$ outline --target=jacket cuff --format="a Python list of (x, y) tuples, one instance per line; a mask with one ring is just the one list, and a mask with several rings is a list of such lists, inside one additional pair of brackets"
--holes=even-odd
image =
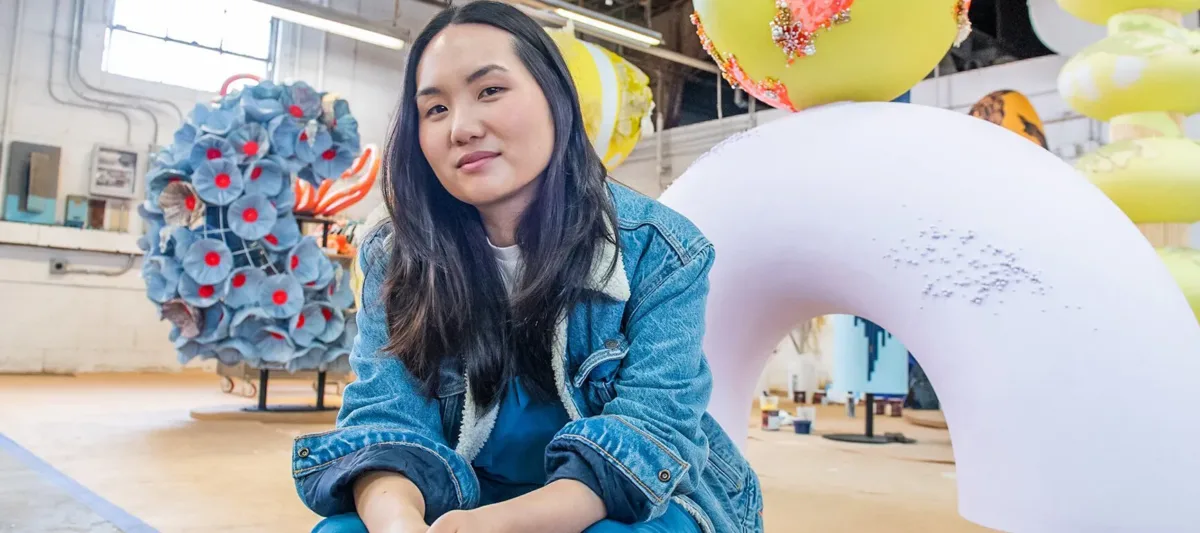
[(546, 448), (547, 468), (552, 477), (572, 477), (559, 475), (560, 468), (570, 472), (572, 463), (586, 465), (595, 478), (596, 486), (592, 487), (605, 503), (609, 519), (627, 523), (635, 523), (657, 518), (663, 513), (679, 482), (690, 468), (688, 464), (669, 451), (661, 441), (635, 428), (618, 416), (599, 416), (573, 421), (561, 430)]
[(296, 438), (293, 451), (293, 474), (300, 497), (311, 510), (324, 517), (355, 511), (353, 485), (358, 476), (371, 471), (388, 471), (402, 474), (416, 485), (425, 500), (427, 520), (431, 521), (452, 510), (475, 507), (478, 494), (478, 482), (468, 464), (450, 449), (429, 439), (406, 432), (365, 427), (348, 427), (330, 432)]
[(587, 450), (580, 449), (569, 452), (557, 451), (547, 451), (547, 469), (549, 473), (546, 484), (563, 479), (569, 479), (582, 483), (600, 497), (604, 494), (604, 488), (595, 472), (598, 469), (603, 470), (606, 466), (603, 461), (596, 461), (603, 458), (598, 454)]

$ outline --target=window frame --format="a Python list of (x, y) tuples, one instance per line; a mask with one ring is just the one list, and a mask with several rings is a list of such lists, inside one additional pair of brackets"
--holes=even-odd
[[(280, 20), (272, 16), (270, 22), (266, 57), (260, 57), (174, 38), (166, 35), (157, 35), (128, 28), (123, 25), (115, 23), (116, 4), (122, 0), (113, 0), (105, 3), (105, 29), (102, 42), (99, 70), (106, 75), (123, 77), (143, 82), (171, 86), (199, 92), (219, 92), (215, 89), (210, 91), (189, 86), (176, 84), (165, 81), (153, 80), (109, 71), (106, 67), (112, 35), (117, 31), (170, 43), (188, 46), (220, 55), (227, 55), (257, 61), (262, 61), (264, 65), (263, 79), (273, 79), (276, 70), (281, 31)], [(218, 80), (219, 83), (226, 80)]]

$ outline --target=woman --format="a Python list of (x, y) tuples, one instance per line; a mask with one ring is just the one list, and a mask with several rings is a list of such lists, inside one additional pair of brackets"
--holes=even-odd
[(761, 530), (761, 496), (757, 479), (734, 445), (705, 411), (712, 380), (701, 347), (708, 273), (714, 257), (711, 245), (686, 219), (651, 200), (606, 180), (606, 171), (587, 140), (570, 74), (551, 39), (533, 20), (506, 4), (482, 1), (443, 10), (411, 45), (401, 105), (388, 152), (384, 188), (391, 221), (373, 232), (360, 247), (360, 264), (365, 274), (359, 329), (351, 360), (357, 380), (346, 388), (336, 430), (297, 438), (292, 465), (299, 494), (312, 511), (329, 518), (316, 527), (319, 532), (688, 532), (723, 533)]

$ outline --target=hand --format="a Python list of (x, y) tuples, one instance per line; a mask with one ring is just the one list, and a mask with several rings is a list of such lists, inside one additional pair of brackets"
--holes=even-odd
[(507, 530), (508, 523), (495, 506), (487, 506), (478, 509), (467, 511), (456, 510), (445, 514), (431, 525), (426, 533), (502, 533)]

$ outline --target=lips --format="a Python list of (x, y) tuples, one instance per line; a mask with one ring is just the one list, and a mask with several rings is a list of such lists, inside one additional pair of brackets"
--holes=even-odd
[(460, 169), (469, 165), (497, 157), (500, 153), (488, 151), (475, 151), (460, 157), (456, 165)]

